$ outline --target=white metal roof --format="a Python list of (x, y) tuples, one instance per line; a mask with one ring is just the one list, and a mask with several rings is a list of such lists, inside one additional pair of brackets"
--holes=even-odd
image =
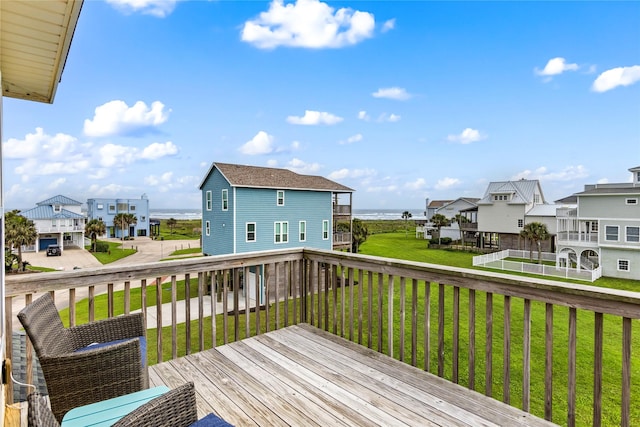
[(59, 83), (83, 2), (82, 0), (54, 0), (40, 1), (18, 0), (1, 0), (0, 5), (0, 69), (2, 73), (2, 96), (48, 103), (52, 103)]

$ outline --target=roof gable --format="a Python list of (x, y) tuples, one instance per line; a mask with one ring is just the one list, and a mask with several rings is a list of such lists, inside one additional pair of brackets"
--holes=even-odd
[(81, 205), (82, 203), (62, 195), (58, 195), (45, 200), (44, 200), (35, 204), (39, 206), (46, 205), (69, 205), (67, 206), (76, 205)]
[(55, 212), (51, 205), (42, 205), (35, 208), (30, 209), (26, 211), (20, 212), (20, 215), (26, 218), (31, 220), (54, 219), (82, 219), (85, 217), (82, 215), (62, 208), (59, 212)]
[(534, 202), (534, 196), (538, 191), (541, 196), (540, 203), (545, 203), (541, 188), (538, 180), (527, 180), (523, 179), (515, 181), (490, 182), (483, 198), (477, 202), (480, 204), (493, 204), (492, 196), (495, 194), (511, 194), (513, 198), (507, 203), (514, 204), (526, 204)]
[(213, 163), (199, 187), (202, 188), (204, 184), (215, 168), (217, 169), (232, 187), (266, 188), (289, 189), (343, 192), (352, 192), (355, 190), (320, 176), (304, 175), (285, 169), (241, 165), (222, 163)]

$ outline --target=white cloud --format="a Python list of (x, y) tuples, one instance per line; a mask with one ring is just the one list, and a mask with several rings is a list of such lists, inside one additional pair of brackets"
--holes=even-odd
[(48, 186), (48, 189), (52, 189), (51, 190), (59, 188), (64, 185), (67, 181), (67, 179), (61, 177), (50, 182)]
[(124, 194), (132, 190), (132, 187), (116, 184), (110, 184), (105, 185), (101, 184), (94, 184), (90, 186), (88, 190), (88, 194), (92, 194), (94, 197), (104, 197), (115, 196), (119, 195)]
[(172, 13), (178, 0), (105, 0), (116, 9), (128, 14), (130, 13), (139, 12), (143, 14), (151, 15), (159, 18), (163, 18)]
[(391, 30), (395, 28), (395, 17), (394, 19), (390, 19), (385, 22), (382, 27), (382, 31), (383, 33)]
[(404, 186), (408, 189), (413, 191), (417, 191), (422, 189), (426, 187), (426, 183), (425, 179), (421, 178), (419, 178), (415, 180), (416, 181), (406, 183)]
[(305, 110), (305, 113), (303, 117), (295, 116), (288, 116), (286, 120), (288, 123), (300, 125), (317, 125), (321, 124), (332, 125), (342, 122), (343, 118), (340, 117), (327, 112), (322, 112), (310, 110)]
[(271, 49), (281, 46), (311, 48), (338, 48), (356, 44), (373, 36), (375, 21), (373, 14), (346, 8), (336, 10), (325, 3), (315, 0), (299, 0), (285, 5), (283, 0), (274, 0), (270, 3), (268, 11), (262, 13), (256, 18), (245, 22), (241, 35), (242, 40), (262, 49)]
[(371, 186), (366, 188), (365, 191), (368, 192), (377, 192), (375, 193), (382, 192), (394, 192), (398, 190), (398, 186), (393, 184), (385, 186)]
[(382, 98), (398, 100), (405, 100), (409, 99), (413, 96), (407, 92), (406, 89), (398, 87), (392, 87), (388, 88), (381, 88), (376, 91), (371, 95), (376, 98)]
[(298, 141), (293, 141), (290, 147), (291, 151), (296, 151), (300, 149), (300, 142)]
[(588, 177), (588, 172), (586, 168), (580, 164), (576, 166), (568, 166), (561, 171), (553, 172), (548, 171), (547, 167), (543, 166), (533, 170), (523, 170), (510, 179), (516, 181), (514, 180), (526, 179), (531, 180), (536, 179), (540, 181), (570, 181), (582, 179)]
[(368, 121), (370, 120), (370, 116), (368, 115), (366, 111), (363, 110), (358, 112), (358, 119), (366, 121)]
[(375, 175), (376, 171), (372, 169), (348, 169), (344, 168), (339, 170), (331, 172), (328, 176), (329, 179), (334, 180), (339, 180), (349, 178), (356, 179), (370, 177)]
[(320, 170), (321, 166), (319, 163), (308, 163), (296, 158), (294, 158), (288, 162), (286, 168), (294, 172), (302, 174), (313, 174)]
[(592, 90), (596, 92), (605, 92), (620, 86), (628, 86), (640, 81), (640, 65), (634, 65), (636, 66), (624, 67), (619, 67), (607, 70), (602, 73), (597, 77), (592, 86)]
[(383, 113), (378, 117), (378, 122), (396, 122), (400, 121), (401, 117), (400, 115)]
[(445, 177), (445, 178), (438, 180), (435, 186), (436, 190), (446, 190), (456, 186), (462, 182), (459, 179), (455, 178)]
[(577, 71), (579, 68), (578, 64), (572, 63), (566, 63), (566, 59), (561, 57), (557, 57), (549, 60), (544, 68), (541, 70), (536, 67), (534, 70), (535, 73), (540, 76), (547, 76), (547, 77), (561, 74), (566, 71)]
[(134, 135), (147, 132), (167, 121), (170, 110), (165, 111), (165, 105), (158, 101), (153, 102), (149, 108), (143, 101), (138, 101), (131, 108), (122, 100), (115, 100), (106, 103), (96, 108), (93, 120), (87, 119), (84, 122), (84, 132), (87, 136), (100, 137), (115, 135)]
[(481, 134), (480, 131), (470, 128), (465, 128), (460, 134), (456, 135), (448, 135), (447, 140), (451, 142), (455, 142), (463, 144), (468, 144), (482, 140), (486, 139), (486, 135)]
[(341, 141), (338, 143), (342, 145), (347, 144), (351, 144), (357, 142), (362, 141), (363, 137), (362, 134), (358, 133), (358, 134), (353, 135), (343, 141)]
[(9, 138), (3, 145), (3, 154), (4, 158), (25, 159), (36, 157), (40, 157), (48, 159), (54, 159), (65, 158), (77, 151), (77, 139), (70, 135), (59, 133), (53, 136), (45, 134), (43, 129), (39, 127), (34, 131), (36, 132), (27, 134), (24, 139)]
[(137, 150), (135, 147), (119, 145), (110, 143), (103, 145), (99, 150), (100, 160), (100, 166), (107, 168), (120, 167), (131, 163), (136, 159)]
[(273, 145), (274, 137), (263, 131), (259, 131), (251, 140), (247, 142), (238, 149), (243, 154), (251, 155), (268, 154), (274, 150)]
[(178, 150), (177, 146), (170, 141), (163, 143), (153, 143), (148, 146), (144, 148), (140, 156), (141, 159), (155, 160), (163, 157), (177, 154)]

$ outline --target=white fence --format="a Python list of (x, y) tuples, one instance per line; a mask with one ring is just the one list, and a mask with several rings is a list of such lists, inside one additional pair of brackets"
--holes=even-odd
[[(574, 279), (588, 281), (592, 282), (601, 277), (601, 267), (592, 270), (577, 269), (566, 267), (553, 266), (506, 260), (506, 258), (529, 258), (529, 251), (515, 250), (510, 249), (473, 257), (473, 266), (478, 266), (516, 272)], [(544, 261), (556, 261), (556, 254), (543, 252), (540, 258)], [(538, 257), (537, 251), (533, 251), (533, 259), (537, 261)]]

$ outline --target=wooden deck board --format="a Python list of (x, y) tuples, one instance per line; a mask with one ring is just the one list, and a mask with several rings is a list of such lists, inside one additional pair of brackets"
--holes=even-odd
[(304, 324), (292, 326), (150, 367), (150, 383), (154, 386), (164, 384), (172, 388), (187, 381), (195, 381), (199, 416), (214, 412), (236, 426), (276, 426), (281, 425), (304, 426), (374, 425), (387, 426), (498, 426), (506, 425), (549, 426), (553, 424), (470, 390), (319, 329)]

